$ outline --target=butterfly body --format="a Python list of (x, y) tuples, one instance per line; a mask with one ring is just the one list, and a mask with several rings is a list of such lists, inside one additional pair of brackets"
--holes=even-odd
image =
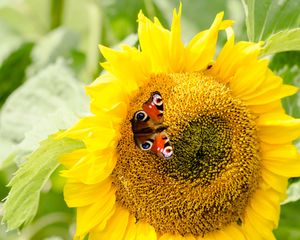
[(161, 94), (157, 91), (152, 93), (149, 99), (142, 106), (143, 110), (136, 111), (132, 119), (131, 118), (132, 129), (134, 136), (134, 140), (137, 146), (142, 150), (146, 151), (150, 150), (157, 155), (164, 158), (169, 158), (173, 155), (173, 150), (168, 136), (165, 131), (167, 128), (167, 126), (163, 124), (164, 119), (163, 112), (163, 104)]

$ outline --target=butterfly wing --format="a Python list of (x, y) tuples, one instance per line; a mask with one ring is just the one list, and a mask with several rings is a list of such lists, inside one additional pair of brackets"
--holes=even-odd
[(155, 136), (155, 129), (154, 124), (153, 122), (145, 111), (141, 110), (136, 112), (131, 120), (132, 128), (132, 130), (134, 134), (134, 139), (136, 144), (140, 149), (145, 150), (150, 150), (154, 142)]
[(161, 94), (157, 91), (156, 91), (152, 93), (149, 99), (143, 105), (143, 110), (147, 113), (151, 120), (155, 122), (156, 123), (162, 123), (163, 121), (163, 100)]
[(159, 156), (166, 158), (170, 158), (173, 154), (173, 150), (170, 144), (169, 139), (167, 135), (164, 131), (167, 127), (163, 123), (163, 103), (161, 94), (157, 91), (152, 93), (150, 97), (143, 105), (143, 109), (136, 112), (131, 120), (132, 128), (134, 135), (134, 139), (136, 144), (140, 149), (145, 151), (150, 150)]
[(143, 110), (138, 110), (140, 111), (135, 112), (133, 117), (131, 120), (133, 133), (138, 135), (151, 134), (165, 130), (165, 126), (162, 130), (163, 116), (163, 103), (161, 95), (158, 91), (151, 93), (151, 95), (149, 99), (143, 104)]
[(153, 144), (151, 148), (152, 151), (159, 156), (160, 156), (167, 159), (172, 157), (173, 153), (173, 149), (170, 143), (170, 141), (168, 135), (163, 131), (164, 132), (157, 133), (154, 140)]

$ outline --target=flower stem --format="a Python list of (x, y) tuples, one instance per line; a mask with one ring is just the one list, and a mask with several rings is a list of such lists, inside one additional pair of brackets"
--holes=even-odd
[(51, 16), (50, 29), (54, 29), (60, 26), (63, 12), (64, 4), (64, 0), (51, 0)]

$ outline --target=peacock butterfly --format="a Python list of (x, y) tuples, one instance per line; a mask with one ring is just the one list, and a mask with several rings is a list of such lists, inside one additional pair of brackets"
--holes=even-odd
[(142, 106), (143, 110), (140, 110), (134, 113), (133, 118), (129, 121), (131, 121), (135, 144), (142, 150), (146, 151), (150, 150), (154, 153), (159, 156), (167, 159), (172, 157), (173, 153), (173, 149), (170, 143), (169, 137), (165, 131), (167, 128), (167, 126), (163, 124), (164, 119), (163, 110), (163, 100), (160, 92), (156, 91), (152, 92), (150, 97)]

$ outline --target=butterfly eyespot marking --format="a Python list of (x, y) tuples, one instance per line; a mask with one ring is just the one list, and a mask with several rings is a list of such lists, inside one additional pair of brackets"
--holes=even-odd
[(170, 146), (166, 146), (168, 147), (165, 147), (162, 153), (165, 158), (170, 158), (173, 154), (173, 148)]
[(173, 149), (170, 143), (170, 141), (165, 131), (169, 126), (164, 125), (163, 102), (162, 96), (159, 91), (153, 91), (148, 100), (142, 104), (142, 109), (135, 112), (132, 119), (130, 120), (134, 139), (136, 146), (141, 150), (146, 151), (150, 150), (152, 152), (156, 155), (160, 157), (168, 159), (173, 155)]
[(145, 121), (146, 120), (148, 116), (146, 112), (141, 110), (142, 111), (137, 111), (135, 114), (135, 119), (139, 121)]
[(151, 148), (153, 144), (154, 143), (148, 140), (144, 142), (145, 143), (140, 144), (140, 148), (143, 150), (147, 150), (151, 149)]
[(161, 106), (163, 103), (161, 95), (158, 93), (154, 93), (152, 97), (153, 99), (154, 104), (158, 106)]

